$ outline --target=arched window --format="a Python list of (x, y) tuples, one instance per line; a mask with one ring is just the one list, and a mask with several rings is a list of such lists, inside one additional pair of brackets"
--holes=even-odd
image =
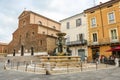
[(57, 29), (55, 28), (57, 27), (53, 26), (54, 29)]
[(26, 34), (26, 38), (28, 38), (29, 37), (29, 33), (27, 32)]
[(32, 32), (33, 35), (36, 33)]
[(38, 21), (38, 24), (42, 25), (42, 22), (40, 21)]
[(23, 21), (23, 26), (27, 25), (26, 24), (26, 21)]
[(45, 34), (45, 32), (42, 33)]

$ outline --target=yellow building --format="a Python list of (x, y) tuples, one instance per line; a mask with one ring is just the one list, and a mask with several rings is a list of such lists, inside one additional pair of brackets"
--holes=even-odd
[(89, 60), (93, 60), (95, 57), (95, 56), (97, 53), (101, 55), (106, 55), (104, 56), (109, 57), (111, 55), (117, 53), (115, 52), (106, 52), (106, 50), (110, 49), (115, 46), (120, 45), (120, 0), (111, 0), (105, 3), (101, 3), (98, 5), (94, 7), (90, 8), (86, 10), (85, 11), (86, 15), (87, 13), (88, 21), (88, 31), (89, 35), (88, 40), (89, 38), (88, 51), (88, 58)]

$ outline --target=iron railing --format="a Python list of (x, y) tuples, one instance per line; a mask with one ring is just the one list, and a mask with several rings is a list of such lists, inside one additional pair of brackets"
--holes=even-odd
[(78, 40), (80, 41), (76, 41), (66, 42), (67, 47), (68, 46), (81, 45), (86, 45), (87, 44), (87, 40)]
[(107, 44), (120, 43), (120, 37), (117, 37), (117, 39), (113, 39), (110, 37), (108, 38), (98, 39), (98, 41), (96, 42), (90, 41), (89, 40), (88, 45), (102, 45)]
[(12, 61), (9, 63), (5, 64), (4, 69), (9, 70), (16, 70), (25, 72), (29, 72), (41, 74), (47, 74), (45, 75), (52, 74), (59, 74), (74, 73), (79, 72), (90, 71), (103, 69), (112, 68), (116, 67), (114, 65), (104, 64), (92, 63), (80, 62), (76, 62), (68, 63), (70, 62), (60, 63), (53, 63), (49, 62), (49, 63), (36, 62), (32, 62), (32, 63), (27, 61), (26, 63), (26, 61), (22, 62), (18, 62)]

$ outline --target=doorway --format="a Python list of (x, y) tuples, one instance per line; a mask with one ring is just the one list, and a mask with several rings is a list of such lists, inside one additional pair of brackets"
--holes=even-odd
[(92, 58), (94, 62), (95, 60), (95, 59), (99, 57), (100, 53), (99, 51), (99, 47), (95, 48), (92, 48)]
[(85, 59), (85, 50), (83, 49), (79, 49), (78, 52), (78, 56), (80, 56), (82, 61), (86, 60)]
[(31, 56), (35, 55), (34, 54), (34, 49), (35, 48), (31, 47)]
[(21, 56), (24, 56), (24, 47), (25, 46), (21, 45)]
[(13, 51), (13, 56), (15, 56), (15, 48)]

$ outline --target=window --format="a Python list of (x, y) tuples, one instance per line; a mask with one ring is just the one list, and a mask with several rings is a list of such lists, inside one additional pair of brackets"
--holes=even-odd
[(40, 21), (38, 21), (38, 24), (42, 25), (42, 22)]
[(54, 27), (53, 25), (53, 29), (56, 29), (55, 25)]
[(93, 42), (97, 42), (97, 33), (93, 33), (92, 38), (93, 36)]
[(70, 24), (71, 23), (67, 22), (66, 27), (68, 30), (70, 28)]
[(42, 33), (45, 34), (45, 32)]
[(116, 29), (112, 29), (114, 30), (111, 30), (111, 38), (112, 40), (116, 40), (117, 38), (117, 33)]
[(70, 36), (67, 36), (67, 38), (66, 42), (70, 42)]
[(27, 24), (25, 23), (27, 22), (23, 21), (23, 27)]
[(27, 39), (29, 35), (27, 31), (26, 36)]
[(42, 45), (42, 40), (40, 40), (40, 45)]
[(81, 24), (81, 19), (77, 19), (76, 22), (76, 27), (80, 26)]
[(83, 41), (84, 39), (84, 34), (82, 32), (81, 34), (77, 34), (77, 41)]
[(19, 40), (21, 41), (22, 37), (20, 34)]
[(114, 23), (115, 21), (115, 17), (114, 12), (110, 12), (109, 14), (108, 12), (108, 19), (109, 23)]
[(96, 26), (96, 18), (92, 18), (91, 21), (91, 26), (94, 27)]
[(80, 41), (83, 41), (84, 39), (84, 34), (80, 34)]
[(33, 35), (36, 33), (32, 32)]

